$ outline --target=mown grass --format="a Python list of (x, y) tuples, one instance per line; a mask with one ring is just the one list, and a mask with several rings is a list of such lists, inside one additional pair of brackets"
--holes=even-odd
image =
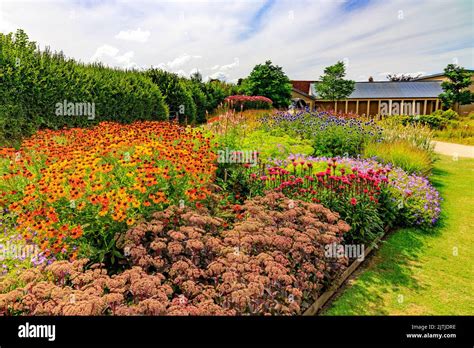
[(442, 205), (443, 215), (437, 227), (428, 233), (417, 229), (402, 229), (395, 232), (386, 240), (364, 268), (356, 276), (342, 293), (328, 308), (323, 311), (321, 315), (474, 315), (474, 302), (472, 298), (474, 291), (474, 205), (474, 159), (459, 158), (458, 162), (447, 156), (440, 156), (440, 160), (436, 163), (431, 179), (444, 198)]

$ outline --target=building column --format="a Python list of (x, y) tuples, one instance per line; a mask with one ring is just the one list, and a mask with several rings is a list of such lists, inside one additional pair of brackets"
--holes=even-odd
[(348, 101), (346, 98), (345, 105), (345, 113), (349, 112), (348, 111)]
[(415, 115), (416, 109), (416, 102), (414, 99), (412, 102), (412, 115)]
[(335, 101), (334, 106), (334, 110), (336, 114), (337, 112), (337, 101)]
[(389, 102), (389, 115), (392, 115), (392, 99), (390, 99)]
[(436, 100), (435, 111), (437, 111), (439, 106), (439, 99), (437, 98)]
[(367, 100), (367, 116), (370, 116), (370, 100)]
[(400, 106), (400, 115), (404, 115), (404, 101), (402, 98)]
[(359, 112), (359, 100), (357, 100), (356, 103), (356, 113), (358, 116)]
[(377, 113), (379, 117), (380, 120), (381, 118), (381, 101), (379, 98), (378, 103), (378, 111)]
[(425, 98), (424, 102), (423, 115), (426, 115), (427, 105), (427, 101)]

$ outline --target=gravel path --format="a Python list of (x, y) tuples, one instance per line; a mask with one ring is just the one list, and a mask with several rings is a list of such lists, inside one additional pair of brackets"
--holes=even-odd
[(450, 156), (474, 158), (474, 146), (457, 144), (437, 141), (434, 141), (435, 145), (435, 152), (441, 154)]

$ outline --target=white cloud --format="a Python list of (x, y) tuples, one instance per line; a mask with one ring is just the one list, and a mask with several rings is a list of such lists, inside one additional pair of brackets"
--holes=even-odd
[(150, 31), (143, 31), (139, 28), (135, 30), (129, 30), (121, 31), (114, 37), (121, 40), (138, 42), (143, 43), (147, 42), (151, 34)]
[(98, 47), (94, 54), (90, 59), (90, 61), (95, 62), (102, 62), (108, 65), (112, 65), (112, 66), (116, 65), (120, 66), (124, 68), (135, 68), (139, 66), (134, 62), (132, 60), (134, 56), (134, 51), (129, 51), (119, 56), (119, 49), (113, 46), (107, 45), (103, 45)]
[(198, 59), (203, 57), (199, 55), (194, 55), (182, 54), (182, 55), (167, 63), (166, 64), (167, 67), (172, 70), (179, 68), (183, 66), (187, 63), (194, 59)]
[(211, 79), (217, 79), (223, 81), (228, 81), (229, 79), (229, 75), (224, 72), (220, 71), (218, 72), (217, 72), (207, 76), (206, 77), (204, 80), (207, 81)]
[[(455, 2), (423, 0), (419, 1), (401, 0), (394, 2), (372, 2), (352, 12), (344, 9), (345, 2), (300, 0), (297, 7), (290, 1), (277, 1), (265, 11), (261, 10), (265, 1), (236, 0), (231, 2), (213, 1), (192, 1), (88, 2), (87, 6), (80, 2), (7, 0), (2, 2), (0, 26), (24, 28), (31, 39), (54, 50), (63, 50), (66, 55), (87, 62), (91, 57), (102, 60), (107, 64), (121, 67), (137, 65), (141, 67), (158, 66), (170, 71), (190, 71), (195, 67), (205, 76), (232, 80), (247, 76), (255, 65), (270, 60), (281, 66), (291, 79), (318, 79), (325, 67), (347, 57), (349, 64), (346, 75), (354, 80), (369, 76), (384, 78), (387, 71), (398, 72), (424, 71), (429, 74), (442, 71), (445, 66), (456, 59), (462, 66), (473, 69), (472, 21), (473, 4), (470, 0)], [(403, 20), (398, 17), (399, 9), (403, 9)], [(145, 45), (137, 45), (141, 40), (147, 40)], [(110, 47), (96, 51), (105, 44)], [(448, 21), (444, 18), (456, 18), (456, 21)], [(69, 17), (72, 10), (75, 18)]]
[(8, 33), (15, 31), (15, 30), (17, 26), (16, 26), (8, 20), (7, 20), (6, 16), (2, 10), (1, 5), (2, 7), (1, 1), (0, 3), (0, 32), (5, 33), (5, 34)]

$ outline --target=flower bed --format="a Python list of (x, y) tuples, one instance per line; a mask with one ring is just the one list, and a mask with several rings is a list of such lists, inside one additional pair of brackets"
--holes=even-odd
[[(322, 200), (330, 207), (337, 211), (336, 207), (326, 196), (347, 202), (356, 193), (361, 193), (360, 189), (353, 189), (365, 183), (367, 177), (378, 183), (388, 182), (379, 190), (368, 187), (364, 188), (362, 197), (366, 197), (370, 192), (383, 193), (386, 186), (391, 201), (396, 205), (396, 221), (399, 225), (416, 226), (430, 228), (436, 223), (440, 215), (440, 195), (425, 177), (413, 174), (409, 174), (399, 168), (381, 164), (373, 159), (358, 159), (346, 157), (329, 158), (325, 157), (311, 157), (299, 155), (292, 155), (286, 160), (277, 160), (268, 165), (268, 171), (275, 172), (275, 166), (289, 172), (295, 177), (292, 181), (299, 181), (298, 190), (304, 189), (297, 194), (315, 194), (311, 199)], [(274, 179), (270, 176), (266, 176), (263, 181), (266, 187), (273, 188), (277, 187), (283, 183), (281, 176)], [(357, 182), (359, 175), (362, 180), (355, 185), (351, 181), (352, 175)], [(326, 168), (328, 164), (334, 169), (328, 173)], [(333, 183), (342, 182), (342, 187)], [(316, 186), (311, 190), (307, 185)], [(335, 168), (339, 168), (336, 174)]]
[(356, 118), (337, 117), (326, 112), (314, 112), (300, 111), (295, 113), (289, 112), (279, 112), (261, 119), (264, 129), (270, 132), (283, 132), (306, 139), (311, 139), (314, 149), (314, 154), (320, 156), (355, 156), (361, 153), (365, 145), (371, 141), (380, 141), (382, 129), (377, 126), (373, 120), (367, 121)]
[(47, 256), (66, 258), (85, 255), (101, 262), (106, 255), (113, 256), (116, 234), (124, 231), (138, 220), (172, 203), (198, 201), (205, 199), (208, 193), (205, 187), (214, 176), (216, 155), (212, 151), (212, 142), (199, 131), (163, 122), (144, 122), (127, 125), (105, 122), (88, 129), (74, 129), (55, 131), (45, 130), (24, 141), (20, 150), (3, 149), (0, 161), (0, 203), (16, 216), (12, 229), (23, 238), (40, 246)]
[(98, 264), (85, 271), (86, 260), (71, 262), (57, 261), (48, 266), (25, 271), (16, 279), (3, 280), (0, 285), (0, 314), (67, 315), (100, 315), (105, 314), (128, 315), (229, 315), (256, 314), (301, 314), (330, 282), (346, 268), (347, 257), (328, 258), (324, 256), (325, 246), (342, 241), (342, 235), (351, 228), (334, 213), (318, 204), (290, 200), (280, 193), (271, 193), (263, 197), (258, 197), (234, 208), (236, 222), (231, 227), (222, 219), (212, 216), (204, 209), (196, 210), (174, 206), (153, 215), (153, 219), (129, 230), (120, 242), (132, 268), (111, 277)]

